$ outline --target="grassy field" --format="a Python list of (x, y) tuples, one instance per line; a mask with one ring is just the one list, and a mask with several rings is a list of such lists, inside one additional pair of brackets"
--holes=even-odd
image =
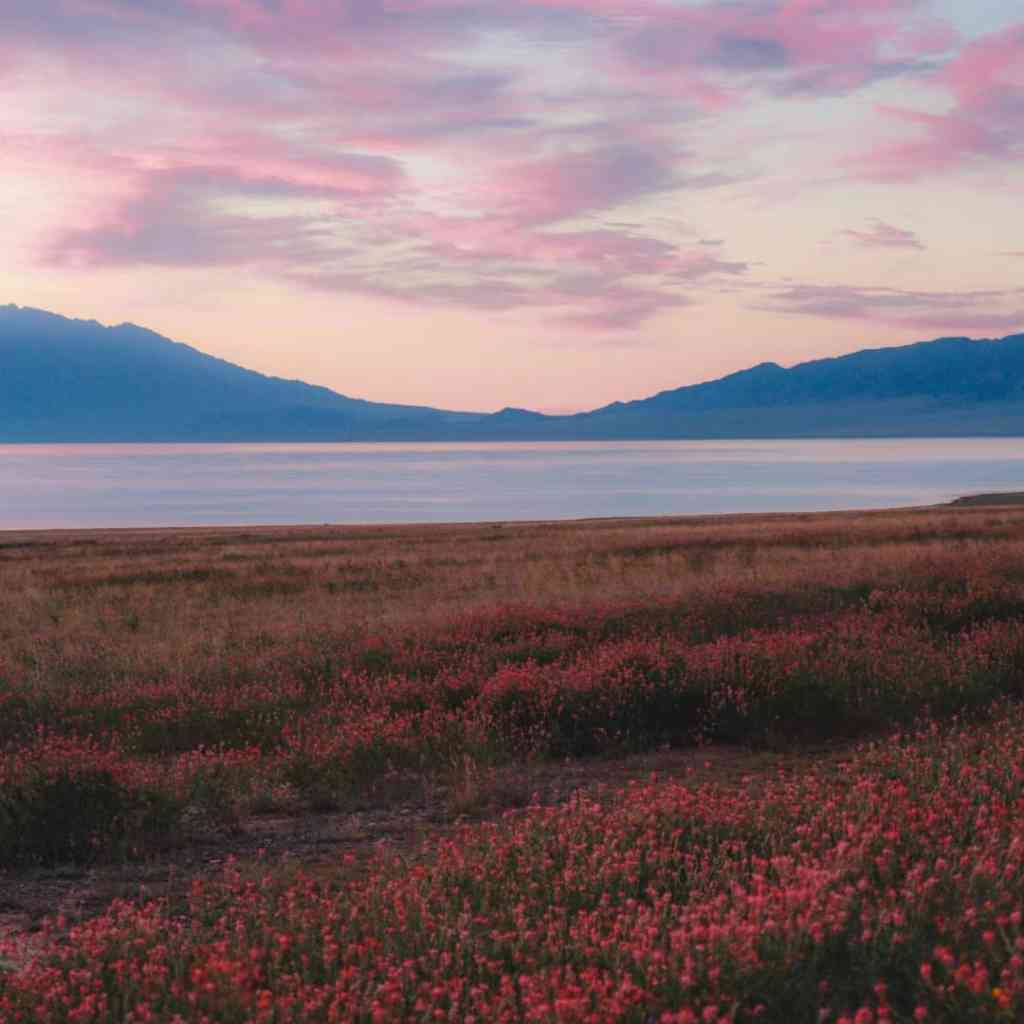
[[(388, 807), (427, 808), (437, 829), (403, 851), (306, 863), (300, 855), (198, 872), (191, 890), (128, 903), (0, 945), (0, 1021), (290, 1020), (791, 1021), (1018, 1020), (1024, 1013), (1024, 718), (1024, 506), (970, 506), (889, 512), (460, 526), (16, 533), (0, 534), (0, 888), (33, 872), (157, 862), (214, 837), (257, 832), (260, 820), (362, 816)], [(631, 763), (697, 750), (774, 763), (740, 751), (784, 752), (787, 766), (720, 778), (681, 770), (625, 785)], [(568, 800), (532, 798), (535, 779), (591, 771), (606, 785)]]

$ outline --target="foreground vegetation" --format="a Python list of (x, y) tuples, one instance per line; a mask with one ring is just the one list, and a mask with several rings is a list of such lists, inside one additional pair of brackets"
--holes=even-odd
[(978, 710), (1024, 686), (1024, 509), (515, 526), (6, 535), (0, 552), (0, 865), (141, 855), (172, 839), (189, 822), (230, 827), (251, 810), (345, 808), (420, 795), (523, 759), (577, 757), (719, 741), (772, 745), (842, 738)]
[(0, 983), (0, 1019), (10, 1022), (103, 1021), (404, 1021), (408, 1020), (712, 1022), (768, 1020), (833, 1022), (1018, 1020), (1024, 1009), (1024, 940), (1020, 906), (1024, 880), (1024, 720), (1016, 710), (988, 726), (917, 735), (859, 749), (842, 764), (739, 789), (656, 780), (600, 802), (577, 800), (556, 809), (531, 809), (492, 825), (467, 828), (415, 864), (383, 858), (357, 873), (342, 866), (327, 879), (273, 871), (261, 877), (229, 869), (216, 882), (194, 885), (187, 907), (121, 904), (66, 933), (54, 922), (51, 953)]
[(881, 513), (464, 527), (7, 534), (0, 541), (0, 868), (145, 857), (200, 830), (243, 827), (255, 813), (313, 813), (463, 793), (514, 765), (722, 742), (813, 751), (840, 740), (842, 753), (808, 756), (801, 770), (739, 786), (674, 778), (473, 825), (401, 861), (381, 855), (307, 877), (267, 865), (196, 883), (189, 903), (115, 904), (106, 915), (74, 926), (54, 920), (42, 954), (0, 967), (2, 1021), (576, 1020), (1014, 1020), (1024, 1013), (1021, 863), (1024, 857), (1024, 719), (1015, 702), (1024, 690), (1024, 508), (966, 508)]

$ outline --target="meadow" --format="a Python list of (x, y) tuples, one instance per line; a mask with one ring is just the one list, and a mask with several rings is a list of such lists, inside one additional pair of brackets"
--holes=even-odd
[[(398, 806), (427, 808), (439, 827), (410, 848), (303, 864), (302, 857), (254, 859), (196, 873), (184, 891), (126, 901), (0, 943), (0, 1021), (742, 1021), (1014, 1020), (1024, 1014), (1024, 711), (1024, 506), (969, 506), (863, 513), (452, 526), (16, 533), (0, 534), (0, 887), (33, 872), (157, 862), (218, 835), (243, 834), (269, 815), (308, 820)], [(785, 765), (717, 778), (668, 759), (660, 776), (627, 783), (628, 766), (653, 755), (691, 752), (785, 753)], [(605, 783), (557, 801), (532, 796), (538, 772), (591, 772)]]

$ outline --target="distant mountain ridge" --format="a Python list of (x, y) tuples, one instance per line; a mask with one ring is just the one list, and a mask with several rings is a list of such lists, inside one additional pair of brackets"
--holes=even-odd
[(112, 327), (13, 305), (0, 306), (0, 442), (612, 440), (621, 439), (895, 436), (1024, 436), (1024, 334), (982, 341), (954, 337), (806, 362), (787, 369), (769, 361), (710, 382), (666, 390), (645, 399), (615, 403), (575, 415), (547, 415), (515, 407), (488, 414), (366, 401), (302, 382), (266, 376), (240, 367), (131, 324)]
[(0, 441), (144, 441), (333, 439), (343, 433), (383, 424), (406, 424), (409, 430), (430, 422), (442, 424), (473, 416), (424, 407), (368, 402), (302, 382), (271, 377), (240, 367), (131, 324), (107, 328), (94, 321), (73, 320), (40, 310), (0, 306)]

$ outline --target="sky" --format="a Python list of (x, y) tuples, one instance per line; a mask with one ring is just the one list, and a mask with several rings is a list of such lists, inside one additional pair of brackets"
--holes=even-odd
[(1024, 9), (1019, 0), (0, 0), (0, 300), (113, 324), (131, 321), (255, 370), (322, 384), (354, 397), (484, 411), (510, 406), (571, 412), (713, 378), (769, 359), (783, 364), (953, 334), (992, 338), (1024, 330)]

